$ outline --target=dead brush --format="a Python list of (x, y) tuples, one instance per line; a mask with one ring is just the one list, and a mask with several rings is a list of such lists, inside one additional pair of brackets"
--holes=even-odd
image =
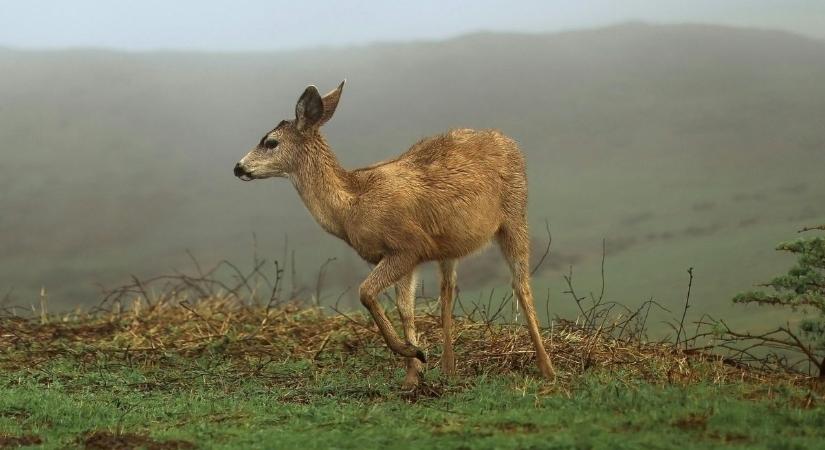
[[(224, 383), (256, 377), (278, 386), (303, 386), (301, 375), (268, 371), (270, 365), (291, 361), (306, 361), (318, 370), (337, 370), (341, 359), (365, 355), (385, 361), (384, 367), (400, 367), (401, 361), (382, 351), (385, 343), (367, 316), (311, 306), (294, 299), (280, 300), (280, 268), (276, 265), (275, 278), (260, 282), (268, 287), (252, 286), (252, 278), (263, 278), (262, 264), (255, 264), (252, 273), (242, 273), (237, 267), (221, 261), (220, 267), (191, 276), (181, 274), (134, 281), (107, 293), (104, 304), (92, 311), (50, 316), (50, 320), (4, 314), (0, 319), (0, 365), (4, 370), (37, 370), (58, 357), (83, 365), (128, 366), (157, 374), (155, 386), (134, 386), (138, 388), (184, 386), (195, 377), (217, 377)], [(560, 376), (550, 390), (568, 392), (585, 373), (608, 374), (612, 380), (627, 383), (642, 381), (655, 384), (724, 383), (739, 382), (802, 385), (810, 379), (803, 374), (745, 364), (707, 347), (681, 348), (668, 341), (650, 342), (646, 336), (646, 320), (656, 303), (650, 299), (635, 311), (593, 295), (589, 306), (573, 292), (572, 273), (568, 279), (571, 295), (578, 299), (582, 314), (575, 320), (556, 319), (540, 333), (555, 362)], [(510, 297), (504, 297), (495, 313), (476, 304), (472, 309), (458, 303), (465, 314), (455, 320), (455, 347), (461, 364), (457, 366), (461, 375), (538, 375), (533, 366), (535, 348), (517, 323), (509, 323), (500, 314)], [(441, 352), (429, 343), (442, 342), (440, 317), (433, 312), (438, 303), (433, 301), (419, 310), (420, 342), (436, 358)], [(181, 361), (200, 361), (173, 375), (164, 375), (163, 368)], [(219, 268), (236, 275), (234, 284), (217, 280)], [(442, 391), (425, 384), (420, 388), (438, 396)], [(221, 372), (210, 371), (221, 364)]]

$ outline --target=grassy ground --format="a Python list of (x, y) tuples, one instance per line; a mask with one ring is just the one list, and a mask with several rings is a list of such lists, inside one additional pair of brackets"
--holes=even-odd
[(431, 359), (423, 385), (414, 391), (401, 390), (402, 362), (389, 354), (366, 319), (289, 306), (270, 309), (244, 307), (232, 301), (215, 299), (191, 304), (166, 303), (120, 313), (109, 312), (49, 319), (4, 317), (0, 323), (0, 448), (27, 444), (49, 448), (513, 448), (710, 448), (732, 446), (755, 448), (822, 448), (825, 444), (825, 408), (821, 388), (802, 377), (745, 368), (694, 352), (673, 351), (670, 345), (644, 343), (628, 334), (592, 333), (573, 323), (560, 322), (544, 334), (560, 375), (553, 384), (538, 380), (525, 331), (517, 326), (459, 319), (456, 332), (459, 375), (451, 380), (437, 371), (440, 335), (437, 319), (423, 310), (420, 317), (421, 339)]

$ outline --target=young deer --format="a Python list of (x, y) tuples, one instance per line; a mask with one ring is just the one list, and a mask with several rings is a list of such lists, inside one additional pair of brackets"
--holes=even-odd
[[(418, 347), (414, 321), (415, 268), (423, 262), (438, 261), (441, 275), (440, 295), (444, 341), (441, 368), (447, 375), (456, 373), (451, 333), (457, 261), (495, 239), (508, 263), (513, 277), (512, 286), (524, 312), (540, 370), (545, 377), (552, 379), (555, 373), (540, 336), (529, 280), (529, 238), (526, 219), (527, 191), (524, 159), (515, 142), (498, 131), (461, 129), (421, 140), (397, 158), (352, 171), (343, 169), (318, 129), (334, 115), (344, 86), (344, 82), (322, 98), (315, 86), (308, 86), (297, 102), (294, 121), (283, 121), (263, 136), (258, 145), (236, 164), (233, 174), (245, 181), (274, 177), (285, 177), (291, 180), (309, 211), (323, 229), (345, 241), (365, 260), (376, 265), (360, 287), (360, 300), (370, 313), (390, 349), (408, 359), (404, 387), (417, 386), (425, 355)], [(379, 295), (394, 283), (397, 296), (397, 304), (406, 340), (401, 340), (379, 304)]]

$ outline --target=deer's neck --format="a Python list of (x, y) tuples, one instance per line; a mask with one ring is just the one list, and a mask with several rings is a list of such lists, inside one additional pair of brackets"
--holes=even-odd
[(323, 139), (319, 137), (316, 141), (306, 149), (306, 157), (299, 168), (290, 177), (303, 202), (311, 214), (324, 230), (346, 241), (346, 234), (344, 228), (346, 217), (352, 205), (354, 198), (350, 174), (340, 166), (337, 159)]

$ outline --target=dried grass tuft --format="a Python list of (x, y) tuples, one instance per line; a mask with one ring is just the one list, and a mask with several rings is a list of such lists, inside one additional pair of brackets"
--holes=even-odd
[[(266, 274), (266, 263), (256, 258), (249, 274), (225, 260), (206, 270), (192, 257), (196, 275), (179, 273), (142, 280), (134, 278), (131, 283), (105, 292), (101, 306), (91, 311), (48, 316), (43, 306), (41, 316), (19, 317), (11, 309), (0, 315), (0, 369), (34, 371), (61, 357), (86, 367), (134, 366), (154, 375), (133, 387), (148, 389), (188, 383), (192, 377), (220, 378), (221, 382), (257, 377), (282, 386), (307, 386), (306, 374), (268, 370), (272, 366), (296, 360), (311, 364), (316, 370), (338, 371), (347, 358), (356, 358), (358, 370), (385, 370), (403, 367), (404, 362), (390, 353), (368, 316), (318, 306), (323, 285), (319, 279), (312, 302), (294, 301), (298, 293), (283, 294), (283, 269), (276, 260), (272, 277)], [(604, 284), (599, 295), (579, 296), (574, 289), (571, 271), (565, 278), (570, 294), (581, 312), (576, 321), (546, 318), (552, 325), (541, 332), (556, 369), (558, 378), (547, 386), (548, 391), (567, 392), (583, 374), (601, 374), (608, 380), (630, 384), (641, 381), (656, 384), (719, 384), (744, 382), (759, 385), (808, 385), (821, 392), (814, 379), (776, 358), (755, 360), (753, 351), (730, 350), (730, 342), (717, 340), (711, 331), (699, 331), (699, 324), (694, 335), (681, 337), (685, 327), (685, 313), (676, 327), (676, 342), (652, 342), (647, 337), (647, 322), (652, 308), (664, 309), (651, 298), (634, 310), (604, 299)], [(507, 295), (498, 306), (475, 304), (469, 311), (459, 299), (453, 328), (459, 378), (480, 375), (537, 375), (531, 341), (523, 325), (505, 321), (503, 310), (513, 299)], [(420, 309), (416, 320), (420, 342), (430, 361), (428, 369), (438, 367), (442, 338), (437, 301), (431, 300)], [(445, 385), (427, 385), (416, 396), (441, 396)], [(296, 391), (290, 401), (307, 402), (306, 395)], [(375, 390), (350, 393), (364, 397), (379, 395)], [(689, 308), (689, 290), (684, 307)], [(221, 269), (231, 276), (221, 276)], [(47, 372), (49, 378), (60, 376)]]
[[(191, 359), (219, 355), (232, 360), (232, 368), (240, 377), (260, 374), (266, 365), (279, 361), (304, 360), (320, 365), (335, 365), (336, 358), (369, 355), (395, 361), (399, 368), (404, 362), (390, 354), (370, 320), (362, 314), (329, 313), (320, 308), (291, 303), (274, 307), (250, 305), (231, 297), (207, 297), (195, 302), (170, 298), (160, 299), (149, 306), (138, 300), (130, 310), (67, 315), (44, 322), (37, 317), (0, 317), (0, 362), (5, 370), (37, 366), (57, 357), (69, 357), (81, 362), (101, 359), (138, 362), (145, 367), (161, 367), (171, 356)], [(558, 372), (557, 385), (565, 386), (586, 372), (608, 373), (616, 379), (628, 382), (638, 380), (657, 384), (724, 383), (741, 382), (802, 384), (808, 377), (780, 371), (760, 369), (736, 362), (709, 352), (676, 348), (670, 343), (645, 342), (637, 337), (615, 338), (617, 326), (603, 326), (594, 330), (575, 322), (559, 320), (543, 331), (545, 343)], [(495, 323), (456, 317), (454, 331), (459, 375), (464, 377), (482, 374), (536, 374), (533, 349), (527, 332), (522, 325)], [(425, 312), (417, 316), (420, 342), (429, 354), (431, 367), (437, 367), (442, 336), (439, 317)]]

